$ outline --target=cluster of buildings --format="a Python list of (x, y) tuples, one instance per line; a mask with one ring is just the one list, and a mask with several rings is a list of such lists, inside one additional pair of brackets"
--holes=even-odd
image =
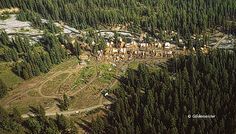
[[(114, 38), (115, 34), (112, 32), (104, 32), (104, 31), (99, 33), (99, 37), (100, 36), (105, 39), (105, 46), (106, 44), (105, 50), (100, 50), (96, 51), (97, 53), (97, 59), (99, 60), (103, 60), (115, 62), (130, 60), (135, 58), (136, 59), (154, 58), (173, 57), (176, 55), (185, 54), (183, 53), (183, 49), (178, 49), (178, 47), (170, 42), (163, 42), (156, 40), (148, 41), (142, 38), (148, 38), (146, 37), (138, 37), (138, 35), (135, 39), (130, 33), (126, 32), (120, 32), (118, 37)], [(80, 42), (82, 48), (88, 50), (92, 50), (91, 46), (97, 45), (95, 41), (94, 40), (91, 45), (84, 43)], [(80, 58), (82, 62), (80, 63), (85, 65), (85, 61), (89, 58)]]
[(176, 48), (176, 46), (172, 44), (168, 43), (170, 42), (163, 43), (156, 41), (152, 43), (140, 41), (135, 41), (137, 40), (131, 39), (131, 40), (126, 42), (120, 37), (118, 42), (116, 43), (115, 43), (112, 41), (107, 41), (106, 44), (106, 48), (103, 52), (103, 50), (98, 51), (98, 59), (100, 59), (104, 58), (108, 60), (117, 61), (126, 60), (130, 60), (133, 58), (141, 58), (160, 57), (173, 57), (173, 53)]

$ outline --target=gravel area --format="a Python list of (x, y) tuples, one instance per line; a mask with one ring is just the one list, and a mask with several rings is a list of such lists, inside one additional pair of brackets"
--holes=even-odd
[(0, 29), (6, 29), (4, 30), (8, 33), (16, 33), (18, 29), (25, 28), (30, 28), (31, 26), (30, 27), (30, 22), (24, 22), (16, 20), (16, 15), (11, 15), (9, 19), (4, 20), (0, 20)]

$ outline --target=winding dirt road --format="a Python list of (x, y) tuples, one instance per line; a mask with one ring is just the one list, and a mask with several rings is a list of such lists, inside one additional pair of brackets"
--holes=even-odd
[[(69, 111), (55, 112), (57, 111), (46, 111), (45, 117), (46, 116), (56, 116), (57, 114), (60, 115), (70, 115), (77, 114), (85, 112), (88, 112), (94, 110), (98, 108), (104, 107), (105, 105), (109, 105), (112, 103), (109, 101), (103, 102), (103, 100), (104, 96), (100, 95), (99, 101), (98, 105), (93, 106), (82, 109), (73, 110)], [(128, 67), (128, 65), (133, 61), (129, 61), (128, 63), (119, 64), (119, 67), (118, 65), (116, 71), (115, 75), (117, 76), (119, 73), (120, 70), (121, 72), (121, 67), (129, 68)], [(108, 88), (111, 88), (119, 81), (116, 79), (105, 88), (102, 89), (104, 90)], [(94, 80), (95, 78), (96, 80), (97, 74), (96, 77), (95, 77), (88, 83), (83, 87), (80, 89), (84, 89), (88, 87)], [(31, 116), (36, 116), (33, 114), (24, 114), (23, 113), (22, 118), (27, 118)], [(77, 94), (80, 90), (77, 91), (70, 95), (74, 95)], [(51, 107), (54, 108), (56, 107)], [(160, 62), (161, 64), (161, 61)]]

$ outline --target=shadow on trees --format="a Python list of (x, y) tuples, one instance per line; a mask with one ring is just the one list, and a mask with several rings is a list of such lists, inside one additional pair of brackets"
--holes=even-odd
[(76, 121), (75, 123), (81, 127), (81, 128), (87, 132), (91, 132), (92, 131), (91, 126), (91, 122), (81, 119), (79, 120), (81, 121)]

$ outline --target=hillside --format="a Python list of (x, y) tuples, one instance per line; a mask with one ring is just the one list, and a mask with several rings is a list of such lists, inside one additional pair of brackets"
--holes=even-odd
[[(153, 32), (158, 31), (171, 30), (178, 31), (185, 36), (189, 33), (200, 33), (208, 28), (214, 28), (218, 26), (223, 26), (225, 30), (235, 24), (227, 23), (229, 21), (235, 21), (236, 17), (236, 4), (235, 0), (167, 0), (159, 0), (155, 1), (151, 0), (92, 0), (89, 1), (85, 0), (62, 0), (58, 1), (42, 0), (1, 0), (0, 5), (1, 8), (6, 7), (19, 7), (20, 9), (33, 11), (38, 13), (47, 19), (61, 20), (77, 28), (97, 27), (102, 26), (120, 24), (129, 25), (131, 29), (142, 29)], [(234, 27), (234, 33), (235, 31), (235, 25)]]
[(79, 133), (104, 134), (219, 134), (236, 134), (236, 23), (236, 0), (0, 0), (0, 134), (75, 134)]

